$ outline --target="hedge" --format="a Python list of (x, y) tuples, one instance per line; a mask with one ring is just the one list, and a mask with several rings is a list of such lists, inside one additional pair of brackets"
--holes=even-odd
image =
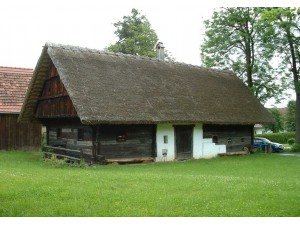
[(256, 134), (255, 137), (261, 137), (266, 138), (271, 141), (274, 142), (280, 143), (283, 144), (287, 144), (289, 139), (291, 138), (295, 138), (296, 136), (295, 137), (295, 132), (287, 132), (283, 133), (274, 133), (260, 134)]

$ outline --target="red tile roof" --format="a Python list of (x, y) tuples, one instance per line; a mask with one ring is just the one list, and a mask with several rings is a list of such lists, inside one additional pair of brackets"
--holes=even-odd
[(33, 73), (32, 69), (25, 68), (3, 67), (0, 66), (0, 113), (19, 113), (21, 109), (25, 96), (29, 83)]

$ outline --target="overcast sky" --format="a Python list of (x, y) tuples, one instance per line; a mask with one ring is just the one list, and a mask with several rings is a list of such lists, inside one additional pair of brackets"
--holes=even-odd
[[(161, 0), (153, 0), (149, 1), (137, 0), (68, 0), (52, 0), (48, 1), (38, 0), (2, 0), (0, 4), (0, 66), (5, 66), (34, 68), (42, 50), (42, 46), (47, 42), (66, 44), (98, 49), (102, 49), (110, 44), (115, 42), (117, 38), (114, 34), (115, 28), (112, 24), (122, 19), (122, 17), (130, 14), (132, 8), (136, 8), (147, 17), (152, 27), (156, 32), (159, 38), (177, 61), (196, 65), (200, 65), (200, 47), (204, 32), (203, 20), (211, 17), (214, 8), (223, 6), (276, 6), (284, 4), (284, 1), (270, 0), (265, 0), (263, 5), (258, 2), (252, 2), (241, 0), (238, 1), (234, 0), (225, 1), (221, 0), (169, 0), (165, 1)], [(289, 0), (288, 3), (293, 6), (294, 0)]]
[(207, 19), (211, 16), (213, 8), (211, 5), (200, 4), (199, 1), (143, 1), (129, 0), (123, 1), (118, 0), (98, 1), (89, 0), (79, 1), (64, 1), (60, 0), (42, 1), (32, 1), (34, 0), (18, 1), (10, 0), (5, 3), (1, 2), (0, 13), (0, 34), (1, 39), (0, 46), (0, 64), (4, 66), (29, 67), (33, 68), (36, 64), (43, 45), (46, 41), (57, 43), (74, 45), (91, 48), (102, 49), (110, 44), (115, 42), (117, 38), (114, 34), (115, 28), (112, 24), (122, 19), (122, 17), (130, 14), (132, 8), (137, 8), (147, 17), (160, 40), (173, 55), (177, 61), (200, 65), (200, 45), (203, 31), (203, 18)]

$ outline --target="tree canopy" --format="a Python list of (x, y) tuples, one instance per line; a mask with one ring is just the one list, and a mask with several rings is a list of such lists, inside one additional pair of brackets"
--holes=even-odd
[(273, 108), (269, 109), (269, 111), (273, 116), (276, 122), (275, 123), (271, 125), (267, 125), (266, 128), (270, 130), (274, 133), (276, 133), (280, 132), (284, 130), (284, 117), (281, 112), (280, 112), (278, 108), (274, 107), (276, 108)]
[(269, 42), (269, 48), (273, 47), (276, 53), (278, 58), (281, 62), (282, 73), (288, 74), (291, 78), (294, 88), (296, 95), (295, 125), (296, 129), (296, 143), (300, 144), (300, 82), (299, 78), (300, 74), (300, 8), (268, 8), (263, 11), (263, 18), (266, 23), (270, 24), (273, 28), (272, 35), (265, 35), (267, 42)]
[[(206, 29), (204, 42), (201, 47), (201, 56), (202, 62), (205, 66), (232, 70), (243, 80), (258, 99), (263, 103), (273, 97), (279, 100), (286, 86), (286, 79), (278, 75), (270, 63), (273, 57), (273, 49), (264, 47), (266, 43), (261, 39), (267, 37), (261, 35), (266, 31), (271, 32), (272, 30), (267, 23), (263, 23), (261, 17), (262, 13), (262, 9), (258, 8), (223, 8), (214, 12), (211, 20), (205, 20)], [(274, 80), (274, 75), (278, 77)]]
[(287, 106), (287, 110), (285, 116), (285, 129), (290, 132), (295, 132), (296, 130), (296, 122), (295, 118), (296, 110), (296, 102), (294, 101), (289, 101), (288, 105)]
[(122, 20), (113, 24), (116, 28), (115, 34), (118, 36), (119, 40), (114, 44), (108, 46), (106, 50), (114, 52), (120, 52), (125, 54), (129, 54), (145, 56), (152, 57), (152, 58), (156, 57), (155, 46), (158, 40), (157, 34), (151, 27), (150, 23), (147, 18), (143, 15), (136, 9), (132, 9), (130, 16), (124, 16)]

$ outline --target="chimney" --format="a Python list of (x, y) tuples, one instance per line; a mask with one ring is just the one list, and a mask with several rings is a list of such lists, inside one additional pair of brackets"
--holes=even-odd
[(164, 61), (165, 56), (164, 52), (164, 48), (165, 48), (162, 42), (158, 42), (156, 46), (156, 48), (157, 56), (158, 60)]

